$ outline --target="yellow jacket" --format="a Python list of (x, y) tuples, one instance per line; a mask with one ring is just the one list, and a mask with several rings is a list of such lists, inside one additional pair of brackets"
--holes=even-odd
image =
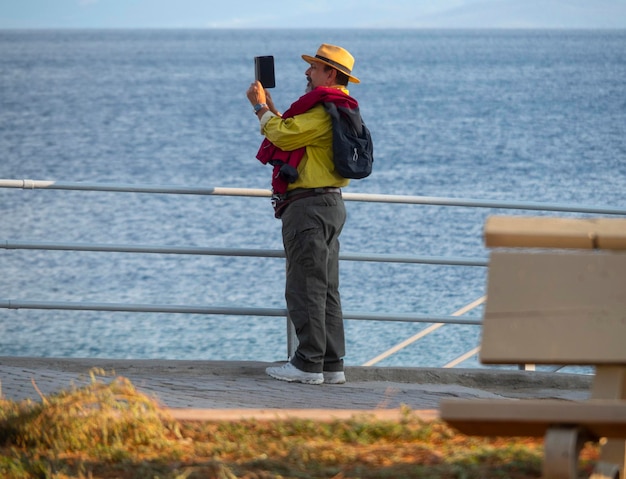
[[(335, 172), (332, 147), (332, 122), (323, 105), (319, 104), (306, 112), (284, 120), (270, 112), (265, 113), (261, 119), (261, 133), (278, 148), (286, 151), (290, 151), (305, 147), (305, 153), (298, 167), (298, 178), (295, 182), (288, 185), (288, 191), (297, 188), (343, 187), (349, 184), (349, 180)], [(341, 89), (347, 94), (347, 89)]]

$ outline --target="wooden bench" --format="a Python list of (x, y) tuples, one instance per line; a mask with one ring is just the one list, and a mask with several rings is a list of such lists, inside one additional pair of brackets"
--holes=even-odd
[(585, 441), (601, 441), (601, 458), (591, 478), (626, 479), (626, 219), (603, 219), (593, 220), (538, 217), (495, 217), (488, 218), (485, 227), (486, 246), (507, 248), (492, 251), (489, 262), (487, 294), (481, 342), (480, 361), (484, 364), (512, 364), (590, 365), (596, 368), (589, 400), (578, 401), (527, 399), (469, 399), (443, 400), (440, 405), (441, 418), (463, 433), (470, 435), (499, 436), (543, 436), (545, 452), (543, 475), (544, 479), (577, 478), (578, 455)]

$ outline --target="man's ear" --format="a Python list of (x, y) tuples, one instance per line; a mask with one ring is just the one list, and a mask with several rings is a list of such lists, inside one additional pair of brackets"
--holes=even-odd
[(328, 70), (329, 76), (328, 78), (329, 82), (329, 86), (335, 85), (337, 81), (337, 70), (333, 68), (331, 68)]

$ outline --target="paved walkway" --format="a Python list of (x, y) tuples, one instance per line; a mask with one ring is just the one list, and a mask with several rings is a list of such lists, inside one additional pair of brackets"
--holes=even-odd
[(436, 417), (439, 401), (444, 398), (464, 397), (487, 398), (501, 397), (516, 398), (530, 397), (539, 398), (583, 399), (589, 397), (591, 376), (529, 372), (513, 370), (404, 368), (348, 367), (346, 371), (347, 383), (342, 385), (306, 385), (277, 381), (267, 376), (263, 370), (271, 364), (256, 362), (80, 359), (0, 357), (0, 392), (6, 399), (19, 400), (28, 398), (40, 400), (38, 390), (47, 395), (72, 386), (89, 383), (89, 370), (100, 367), (109, 373), (128, 378), (140, 391), (154, 396), (178, 418), (230, 419), (248, 417), (275, 417), (279, 416), (340, 418), (360, 413), (373, 414), (380, 417), (398, 416), (402, 405), (419, 412), (425, 418)]

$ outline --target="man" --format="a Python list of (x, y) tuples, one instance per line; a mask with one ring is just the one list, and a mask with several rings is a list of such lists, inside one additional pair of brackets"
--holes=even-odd
[(246, 95), (260, 121), (261, 132), (265, 137), (256, 157), (262, 162), (273, 166), (272, 186), (274, 194), (276, 216), (282, 219), (282, 234), (287, 263), (285, 295), (289, 317), (295, 328), (299, 343), (293, 357), (284, 366), (267, 368), (266, 373), (275, 379), (308, 384), (345, 384), (343, 357), (345, 353), (344, 329), (339, 290), (339, 237), (347, 216), (340, 188), (348, 185), (349, 180), (336, 173), (333, 162), (333, 138), (331, 118), (324, 108), (324, 102), (333, 102), (339, 106), (354, 108), (359, 107), (347, 90), (348, 82), (359, 83), (359, 79), (351, 75), (355, 58), (346, 50), (335, 45), (321, 44), (315, 56), (301, 55), (309, 65), (305, 73), (307, 81), (306, 93), (281, 115), (275, 107), (271, 97), (258, 82), (252, 83)]

